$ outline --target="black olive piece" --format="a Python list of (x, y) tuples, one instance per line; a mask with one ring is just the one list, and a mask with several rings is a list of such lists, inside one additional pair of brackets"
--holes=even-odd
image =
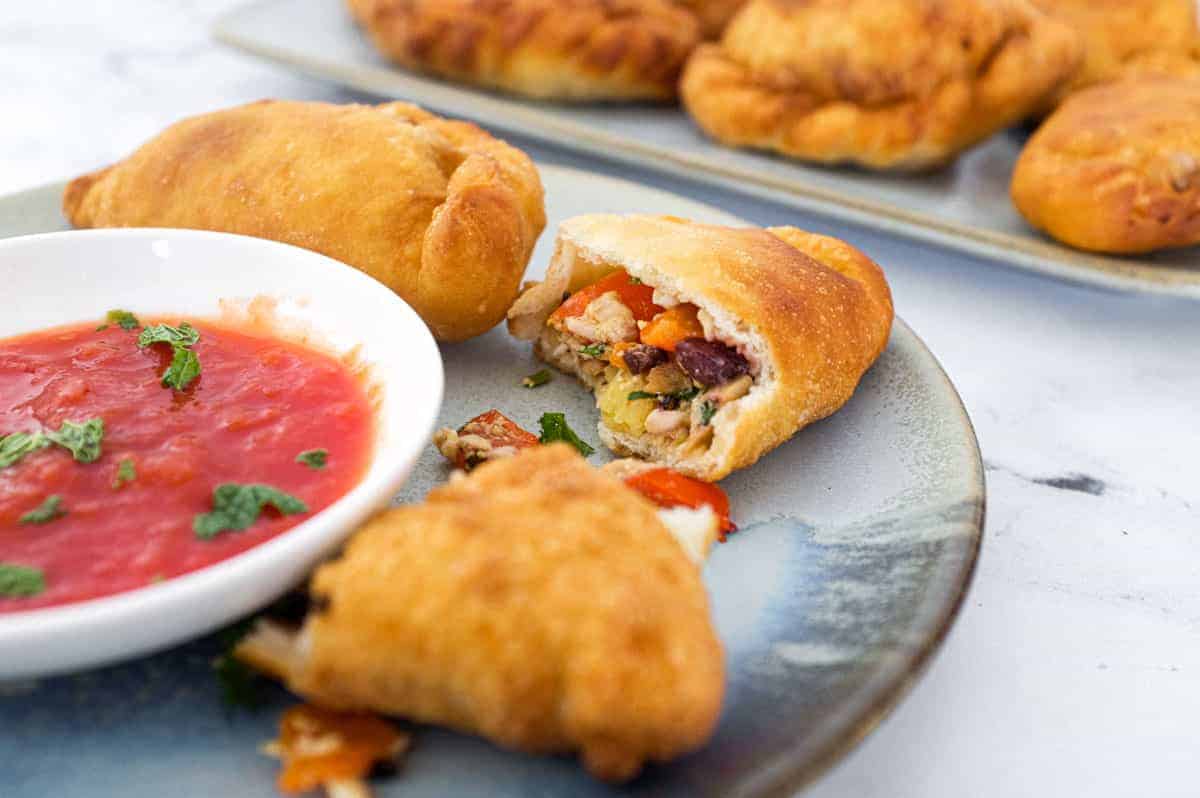
[(668, 353), (661, 348), (642, 344), (637, 344), (622, 351), (621, 356), (625, 364), (632, 373), (641, 375), (646, 373), (656, 366), (666, 363), (668, 359)]
[(694, 380), (702, 385), (710, 387), (723, 384), (749, 372), (749, 362), (734, 349), (720, 342), (694, 337), (685, 339), (677, 344), (675, 353), (677, 363)]

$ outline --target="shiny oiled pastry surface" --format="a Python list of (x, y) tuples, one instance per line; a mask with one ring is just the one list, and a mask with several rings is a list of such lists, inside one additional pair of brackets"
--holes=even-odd
[(1078, 35), (1066, 25), (1051, 19), (1022, 0), (752, 0), (733, 18), (719, 43), (700, 46), (689, 61), (680, 87), (685, 105), (701, 127), (715, 139), (728, 144), (774, 150), (800, 159), (829, 163), (849, 162), (880, 169), (922, 169), (944, 163), (966, 148), (1030, 113), (1074, 71), (1082, 54)]
[(676, 84), (684, 59), (701, 38), (696, 17), (670, 0), (349, 0), (351, 12), (363, 27), (381, 53), (398, 64), (456, 80), (541, 99), (574, 100), (668, 100), (676, 97)]
[(311, 249), (354, 266), (388, 285), (413, 306), (440, 340), (458, 340), (484, 333), (502, 318), (516, 294), (535, 242), (545, 223), (542, 186), (534, 164), (526, 155), (471, 124), (444, 120), (404, 102), (375, 106), (265, 101), (190, 118), (176, 123), (120, 163), (70, 182), (64, 197), (64, 214), (77, 227), (179, 227), (231, 232), (277, 240)]
[(1031, 224), (1063, 242), (1082, 249), (1116, 253), (1136, 253), (1200, 243), (1200, 79), (1144, 78), (1114, 82), (1087, 89), (1069, 97), (1032, 137), (1018, 160), (1011, 187), (1014, 204)]
[(311, 588), (322, 611), (311, 616), (304, 630), (306, 661), (287, 679), (293, 690), (333, 707), (371, 709), (480, 734), (501, 745), (532, 752), (580, 752), (588, 769), (606, 779), (628, 779), (649, 760), (666, 760), (704, 744), (715, 726), (723, 692), (723, 653), (709, 618), (708, 600), (698, 569), (660, 520), (655, 507), (615, 478), (593, 469), (565, 444), (552, 444), (481, 465), (468, 476), (431, 492), (425, 503), (386, 511), (355, 535), (339, 559), (318, 569)]
[(1070, 80), (1051, 99), (1051, 105), (1055, 105), (1072, 92), (1124, 76), (1157, 74), (1168, 75), (1200, 75), (1200, 55), (1197, 50), (1200, 33), (1197, 29), (1196, 0), (1034, 0), (1045, 12), (1075, 28), (1083, 37), (1085, 52), (1083, 62)]

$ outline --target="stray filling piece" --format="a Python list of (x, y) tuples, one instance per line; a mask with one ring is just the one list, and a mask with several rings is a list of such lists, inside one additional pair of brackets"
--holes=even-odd
[(390, 723), (372, 714), (333, 711), (304, 704), (289, 709), (281, 718), (279, 738), (265, 745), (262, 751), (281, 760), (282, 768), (278, 780), (279, 789), (286, 794), (297, 794), (323, 788), (328, 798), (370, 798), (371, 792), (364, 781), (372, 774), (394, 770), (411, 745), (411, 736), (398, 730)]
[[(730, 518), (730, 500), (720, 487), (682, 474), (672, 469), (630, 459), (611, 462), (602, 469), (616, 476), (628, 486), (662, 508), (684, 507), (693, 509), (710, 508), (718, 520), (718, 539), (724, 542), (728, 533), (737, 531), (737, 527)], [(470, 420), (457, 430), (442, 428), (435, 433), (434, 441), (442, 455), (457, 468), (468, 471), (487, 461), (515, 456), (520, 450), (548, 442), (546, 417), (562, 414), (547, 414), (542, 418), (543, 437), (539, 439), (497, 410), (492, 409)], [(589, 447), (580, 453), (586, 456), (592, 452)], [(556, 440), (570, 440), (556, 436)]]
[(586, 379), (595, 385), (600, 412), (607, 427), (634, 436), (656, 436), (687, 451), (706, 451), (713, 439), (713, 422), (727, 405), (747, 395), (755, 383), (750, 362), (735, 347), (714, 338), (712, 321), (696, 305), (678, 300), (619, 269), (570, 296), (548, 317), (549, 356), (552, 361), (572, 360)]

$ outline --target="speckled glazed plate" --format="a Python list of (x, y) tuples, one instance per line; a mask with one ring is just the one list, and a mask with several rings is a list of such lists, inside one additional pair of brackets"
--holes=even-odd
[[(705, 573), (728, 663), (728, 691), (718, 733), (704, 750), (669, 766), (655, 767), (620, 791), (595, 783), (569, 758), (535, 758), (501, 751), (482, 741), (433, 729), (420, 729), (416, 748), (400, 777), (378, 785), (380, 796), (599, 796), (614, 793), (650, 796), (756, 796), (789, 794), (811, 780), (871, 729), (908, 688), (946, 632), (968, 584), (980, 541), (985, 486), (976, 441), (960, 399), (933, 357), (905, 324), (896, 322), (888, 349), (846, 407), (726, 482), (741, 531), (713, 553)], [(276, 688), (258, 713), (225, 708), (209, 665), (221, 646), (214, 637), (116, 667), (36, 683), (0, 685), (0, 793), (7, 798), (161, 798), (165, 796), (273, 796), (274, 763), (257, 753), (290, 698)], [(543, 411), (564, 410), (575, 428), (596, 444), (594, 404), (586, 392), (565, 376), (533, 391), (519, 387), (520, 377), (539, 368), (527, 348), (499, 329), (468, 343), (442, 346), (447, 381), (441, 422), (451, 426), (495, 406), (530, 428)], [(657, 212), (731, 224), (738, 221), (712, 208), (623, 181), (560, 168), (542, 167), (551, 221), (535, 255), (532, 275), (545, 268), (558, 221), (589, 210)], [(0, 199), (0, 236), (65, 229), (58, 208), (61, 185)], [(398, 500), (416, 500), (446, 475), (445, 466), (430, 446)]]
[(811, 167), (766, 154), (723, 147), (704, 137), (679, 108), (642, 105), (594, 106), (560, 105), (523, 101), (424, 77), (387, 65), (351, 21), (344, 0), (258, 0), (222, 18), (215, 27), (216, 38), (230, 45), (313, 76), (377, 95), (408, 100), (499, 129), (526, 135), (559, 146), (785, 203), (808, 212), (918, 240), (1064, 280), (1122, 290), (1200, 297), (1200, 248), (1129, 258), (1108, 257), (1071, 250), (1035, 233), (1018, 216), (1008, 196), (1009, 177), (1022, 143), (1018, 134), (999, 134), (964, 157), (952, 168), (924, 176), (888, 176), (854, 170)]

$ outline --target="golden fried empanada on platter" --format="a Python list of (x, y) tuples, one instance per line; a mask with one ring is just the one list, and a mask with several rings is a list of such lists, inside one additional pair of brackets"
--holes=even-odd
[(701, 39), (696, 17), (670, 0), (349, 0), (350, 10), (382, 54), (399, 65), (445, 78), (534, 98), (565, 101), (670, 100), (676, 97), (678, 76), (688, 54)]
[(1071, 93), (1087, 87), (1123, 77), (1157, 75), (1200, 76), (1200, 55), (1197, 51), (1197, 12), (1195, 0), (1033, 0), (1046, 13), (1076, 29), (1082, 35), (1085, 52), (1083, 61), (1071, 78), (1047, 101), (1047, 110), (1055, 106)]
[(681, 5), (691, 10), (698, 18), (705, 38), (712, 39), (719, 37), (730, 20), (739, 9), (745, 4), (746, 0), (675, 0)]
[(340, 557), (320, 567), (310, 585), (315, 607), (297, 632), (263, 622), (238, 647), (236, 656), (285, 680), (290, 689), (329, 708), (372, 710), (481, 735), (501, 746), (534, 753), (579, 753), (590, 772), (609, 781), (631, 778), (649, 761), (666, 761), (703, 745), (715, 729), (724, 690), (723, 650), (710, 621), (709, 602), (698, 567), (668, 524), (690, 524), (705, 515), (708, 535), (716, 518), (710, 510), (660, 510), (616, 478), (592, 468), (565, 443), (525, 449), (514, 457), (486, 462), (467, 475), (432, 491), (424, 503), (387, 510), (354, 534)]
[(1081, 58), (1080, 38), (1069, 26), (1049, 18), (1023, 0), (751, 0), (729, 23), (719, 43), (702, 45), (691, 55), (681, 82), (681, 96), (689, 113), (708, 135), (725, 144), (769, 150), (803, 160), (830, 164), (851, 163), (875, 169), (914, 170), (938, 166), (995, 132), (1027, 116), (1070, 76)]
[(171, 126), (120, 163), (70, 182), (63, 199), (64, 214), (76, 227), (177, 227), (229, 232), (276, 240), (314, 250), (349, 264), (383, 282), (414, 307), (440, 341), (462, 340), (483, 333), (500, 321), (515, 297), (534, 245), (545, 223), (542, 186), (536, 169), (527, 155), (471, 124), (443, 119), (403, 102), (377, 106), (265, 101), (188, 118)]
[(1200, 244), (1200, 79), (1151, 77), (1108, 82), (1071, 95), (1041, 126), (1029, 140), (1017, 162), (1011, 186), (1013, 202), (1032, 226), (1073, 247), (1107, 253), (1135, 253)]
[[(864, 374), (886, 348), (894, 316), (890, 290), (880, 266), (849, 243), (790, 227), (738, 228), (707, 225), (667, 216), (590, 214), (562, 222), (546, 279), (527, 288), (509, 312), (509, 330), (515, 337), (532, 341), (539, 358), (576, 377), (595, 392), (600, 413), (599, 436), (618, 455), (635, 455), (711, 483), (751, 464), (806, 426), (835, 412), (849, 400)], [(578, 298), (594, 296), (584, 307)]]

